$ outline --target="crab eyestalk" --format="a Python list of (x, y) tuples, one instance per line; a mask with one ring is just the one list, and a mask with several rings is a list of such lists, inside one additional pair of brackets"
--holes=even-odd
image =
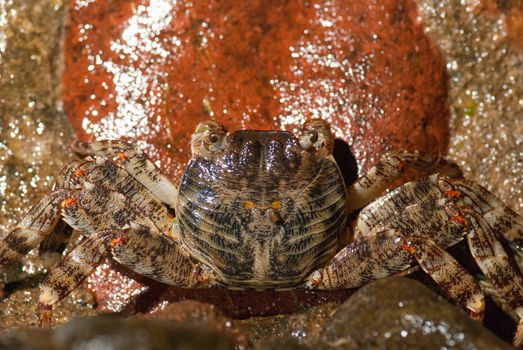
[(214, 121), (208, 120), (198, 124), (191, 138), (191, 150), (193, 155), (206, 155), (217, 151), (224, 148), (227, 142), (226, 139), (227, 131), (224, 126)]
[(323, 152), (327, 155), (332, 153), (334, 146), (334, 137), (327, 122), (321, 119), (311, 119), (306, 122), (301, 130), (301, 134), (299, 140), (301, 147), (308, 150), (319, 152)]

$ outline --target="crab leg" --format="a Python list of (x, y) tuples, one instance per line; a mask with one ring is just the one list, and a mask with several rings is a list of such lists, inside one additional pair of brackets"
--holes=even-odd
[(411, 266), (413, 256), (420, 265), (448, 295), (453, 300), (468, 310), (473, 317), (482, 318), (484, 307), (484, 297), (481, 289), (472, 276), (458, 264), (454, 258), (430, 239), (418, 236), (409, 237), (407, 241), (396, 229), (387, 229), (375, 232), (371, 235), (348, 245), (337, 254), (328, 266), (312, 273), (306, 281), (305, 286), (309, 288), (328, 289), (354, 288), (378, 279), (396, 274)]
[(48, 274), (45, 278), (40, 288), (39, 304), (40, 320), (41, 326), (50, 326), (52, 318), (52, 305), (58, 301), (63, 299), (97, 267), (106, 253), (113, 231), (105, 230), (85, 238), (77, 245), (72, 249), (70, 253), (59, 262)]
[(519, 246), (523, 246), (523, 218), (506, 206), (490, 192), (473, 181), (462, 179), (451, 179), (435, 174), (422, 180), (408, 183), (394, 190), (363, 208), (359, 214), (355, 225), (356, 229), (356, 237), (360, 234), (366, 235), (373, 227), (395, 219), (410, 205), (431, 199), (435, 200), (445, 198), (449, 198), (475, 211), (486, 219), (490, 227), (508, 240), (515, 243)]
[(369, 204), (361, 210), (355, 223), (356, 235), (366, 235), (370, 230), (376, 226), (397, 218), (408, 206), (425, 201), (435, 200), (445, 197), (445, 193), (439, 187), (439, 174), (434, 174), (419, 181), (410, 182), (405, 184), (400, 187), (393, 190)]
[(467, 217), (471, 224), (471, 228), (467, 236), (467, 240), (472, 254), (478, 265), (487, 278), (494, 286), (502, 298), (509, 306), (519, 318), (519, 324), (514, 337), (514, 346), (519, 347), (523, 342), (523, 278), (518, 270), (511, 263), (502, 245), (496, 238), (486, 220), (474, 212), (469, 212)]
[(38, 245), (43, 239), (53, 231), (60, 217), (61, 204), (70, 194), (71, 190), (61, 189), (50, 192), (45, 196), (31, 208), (16, 228), (9, 233), (3, 240), (0, 240), (0, 265), (5, 265), (16, 261), (20, 259), (32, 249)]
[(347, 192), (350, 199), (348, 206), (348, 211), (350, 212), (363, 207), (377, 197), (389, 187), (393, 182), (397, 180), (407, 166), (418, 170), (444, 174), (451, 177), (461, 177), (461, 171), (457, 165), (449, 162), (438, 156), (416, 152), (412, 153), (404, 151), (400, 152), (390, 152), (385, 154), (377, 164), (372, 167), (369, 171), (358, 179), (355, 183), (348, 187)]
[(95, 161), (91, 160), (73, 162), (67, 165), (61, 173), (60, 180), (63, 185), (68, 184), (76, 184), (77, 187), (93, 184), (97, 187), (104, 187), (121, 194), (130, 199), (143, 215), (148, 218), (153, 222), (160, 232), (168, 231), (174, 219), (165, 205), (159, 200), (145, 187), (126, 171), (110, 160), (103, 158), (99, 158)]
[(73, 229), (62, 220), (59, 220), (52, 234), (48, 235), (40, 244), (39, 249), (39, 256), (43, 263), (46, 268), (50, 268), (59, 260), (69, 241), (73, 231)]
[(147, 227), (133, 224), (130, 228), (121, 231), (115, 230), (106, 230), (95, 233), (87, 237), (81, 242), (47, 275), (42, 284), (40, 298), (40, 318), (42, 326), (51, 324), (52, 308), (53, 304), (63, 299), (78, 285), (101, 263), (102, 259), (107, 253), (111, 253), (115, 260), (134, 271), (144, 276), (172, 285), (189, 288), (208, 283), (212, 277), (201, 270), (198, 264), (191, 261), (180, 249), (178, 244), (168, 237), (151, 233)]
[(94, 185), (86, 183), (87, 187), (84, 189), (75, 191), (73, 195), (62, 206), (62, 212), (63, 220), (76, 230), (85, 235), (88, 235), (101, 230), (109, 229), (113, 229), (117, 230), (128, 225), (133, 222), (145, 225), (149, 227), (154, 227), (154, 224), (146, 217), (142, 213), (134, 204), (134, 203), (120, 193), (100, 185)]
[(472, 318), (482, 320), (485, 306), (483, 291), (472, 275), (467, 272), (451, 255), (441, 248), (433, 241), (427, 238), (421, 237), (411, 237), (406, 248), (415, 258), (421, 267), (438, 285), (450, 298), (467, 310)]
[(85, 143), (77, 142), (73, 144), (73, 149), (80, 154), (85, 155), (93, 155), (116, 159), (123, 168), (164, 203), (174, 209), (178, 192), (176, 187), (167, 176), (162, 173), (147, 157), (139, 148), (125, 142), (113, 140), (107, 140), (89, 143)]
[(457, 200), (474, 212), (481, 215), (486, 221), (493, 231), (501, 235), (507, 240), (516, 244), (519, 248), (523, 247), (523, 218), (507, 206), (490, 192), (486, 189), (474, 182), (469, 180), (459, 179), (448, 179), (443, 181), (456, 192)]

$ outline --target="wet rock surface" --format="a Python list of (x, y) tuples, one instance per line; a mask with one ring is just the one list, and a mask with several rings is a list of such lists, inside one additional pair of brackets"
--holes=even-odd
[[(38, 297), (40, 292), (39, 288), (21, 288), (8, 294), (6, 298), (0, 301), (0, 330), (13, 329), (11, 328), (37, 327), (39, 323), (38, 316)], [(93, 316), (101, 313), (95, 309), (95, 302), (91, 293), (84, 289), (80, 288), (71, 293), (68, 297), (63, 300), (53, 313), (53, 323), (58, 324), (64, 323), (75, 317), (82, 316)]]
[(198, 122), (212, 117), (231, 128), (294, 129), (310, 117), (320, 117), (330, 122), (337, 136), (349, 144), (359, 163), (360, 170), (370, 167), (386, 149), (405, 148), (445, 153), (448, 139), (447, 77), (443, 57), (423, 32), (423, 27), (417, 22), (415, 2), (402, 0), (334, 1), (313, 0), (228, 2), (116, 1), (99, 0), (87, 3), (71, 1), (68, 30), (65, 34), (64, 107), (81, 139), (126, 137), (136, 141), (176, 179), (180, 176), (189, 157), (190, 136)]
[(51, 189), (57, 171), (70, 157), (69, 144), (72, 139), (72, 130), (61, 108), (61, 100), (58, 94), (59, 88), (59, 73), (61, 38), (64, 23), (65, 5), (62, 1), (0, 1), (0, 206), (0, 236), (24, 215), (37, 197)]
[[(66, 13), (66, 3), (58, 0), (8, 1), (1, 0), (0, 5), (0, 238), (4, 237), (40, 197), (51, 189), (58, 171), (71, 157), (69, 145), (73, 138), (72, 129), (61, 107), (60, 88), (61, 41)], [(28, 288), (35, 287), (41, 279), (44, 269), (36, 251), (32, 252), (26, 259), (7, 268), (0, 269), (0, 284), (7, 283), (9, 298), (0, 302), (0, 326), (4, 328), (35, 324), (37, 290)], [(73, 315), (94, 313), (92, 299), (90, 304), (86, 305), (84, 296), (76, 300), (68, 299), (57, 315), (63, 322)]]
[(407, 278), (391, 278), (377, 281), (361, 288), (346, 302), (338, 308), (324, 324), (319, 343), (339, 349), (360, 349), (364, 348), (387, 349), (510, 349), (510, 346), (485, 329), (481, 324), (471, 319), (456, 307), (451, 305), (421, 283)]
[[(451, 106), (451, 138), (449, 150), (449, 156), (461, 165), (467, 178), (477, 181), (487, 187), (522, 215), (523, 212), (523, 51), (512, 43), (511, 38), (514, 33), (510, 27), (509, 18), (488, 10), (477, 1), (466, 1), (452, 0), (439, 2), (418, 0), (420, 15), (426, 26), (426, 31), (435, 41), (446, 57), (449, 80), (449, 98)], [(496, 1), (505, 11), (509, 11), (521, 24), (521, 1)], [(493, 4), (491, 0), (482, 3)], [(507, 6), (513, 2), (514, 6)]]
[(245, 333), (257, 349), (263, 349), (294, 348), (298, 349), (311, 347), (319, 348), (318, 340), (323, 329), (325, 323), (339, 306), (337, 303), (329, 303), (313, 307), (306, 311), (297, 312), (293, 314), (281, 315), (269, 317), (255, 317), (243, 320), (234, 321)]
[(139, 314), (134, 318), (145, 320), (159, 320), (187, 327), (192, 327), (196, 329), (206, 329), (226, 336), (232, 341), (237, 349), (246, 349), (251, 346), (251, 342), (241, 330), (234, 326), (232, 319), (225, 317), (219, 309), (213, 305), (207, 304), (192, 300), (189, 300), (170, 304), (163, 309), (144, 314)]
[(173, 348), (198, 349), (357, 349), (365, 348), (382, 349), (419, 349), (436, 348), (459, 349), (511, 349), (510, 345), (506, 344), (475, 321), (419, 282), (406, 278), (388, 278), (369, 284), (358, 291), (342, 305), (330, 304), (315, 307), (308, 311), (287, 315), (253, 318), (245, 320), (231, 320), (211, 305), (193, 301), (175, 303), (160, 311), (125, 319), (114, 315), (110, 317), (95, 316), (71, 321), (52, 330), (24, 329), (0, 332), (0, 347), (7, 349), (78, 349), (89, 348), (132, 349), (169, 349)]

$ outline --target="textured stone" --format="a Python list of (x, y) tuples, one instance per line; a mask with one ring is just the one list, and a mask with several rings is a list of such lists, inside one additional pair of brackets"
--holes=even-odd
[(511, 347), (492, 334), (478, 322), (474, 321), (456, 307), (448, 303), (434, 292), (419, 282), (406, 278), (390, 278), (377, 281), (361, 288), (325, 322), (320, 342), (338, 349), (360, 349), (364, 348), (381, 349), (503, 349), (510, 349)]
[(319, 337), (325, 324), (339, 305), (334, 303), (329, 303), (314, 307), (304, 311), (298, 312), (291, 314), (285, 314), (269, 317), (255, 317), (243, 320), (234, 321), (243, 329), (245, 333), (258, 350), (259, 349), (297, 348), (312, 346), (312, 348), (317, 349)]
[(165, 308), (145, 314), (140, 314), (135, 317), (139, 319), (166, 321), (177, 325), (181, 325), (213, 331), (217, 333), (225, 335), (231, 339), (235, 343), (235, 348), (239, 350), (250, 348), (250, 343), (245, 334), (237, 327), (233, 325), (232, 319), (225, 317), (216, 307), (212, 305), (191, 300), (168, 304)]
[[(518, 212), (523, 215), (523, 59), (522, 52), (515, 49), (510, 39), (510, 30), (507, 35), (507, 17), (483, 10), (479, 1), (466, 1), (454, 0), (444, 1), (418, 0), (420, 15), (426, 25), (426, 32), (434, 39), (445, 55), (449, 74), (449, 98), (451, 105), (451, 140), (449, 150), (449, 156), (461, 165), (467, 178), (474, 180), (487, 187)], [(495, 3), (514, 3), (511, 11), (517, 12), (517, 5), (520, 1), (506, 1), (502, 0)], [(520, 21), (522, 15), (517, 15)]]
[(72, 130), (60, 107), (59, 86), (60, 42), (64, 22), (65, 6), (62, 1), (39, 0), (30, 2), (20, 1), (0, 1), (0, 237), (3, 237), (6, 230), (15, 224), (41, 194), (51, 189), (57, 171), (70, 156), (68, 146), (71, 140)]

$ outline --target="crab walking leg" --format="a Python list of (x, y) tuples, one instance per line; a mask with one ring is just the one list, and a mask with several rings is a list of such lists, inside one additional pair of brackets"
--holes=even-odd
[(147, 227), (139, 225), (132, 225), (131, 228), (122, 231), (106, 230), (91, 235), (78, 244), (56, 267), (51, 270), (42, 283), (40, 298), (41, 321), (42, 325), (49, 325), (51, 321), (52, 306), (57, 302), (63, 299), (99, 265), (106, 253), (111, 253), (114, 259), (132, 270), (142, 275), (167, 284), (188, 288), (195, 287), (202, 283), (210, 282), (210, 277), (205, 274), (196, 263), (192, 262), (180, 249), (179, 245), (169, 238), (158, 234), (152, 234)]
[(442, 157), (417, 152), (411, 153), (404, 151), (399, 152), (390, 152), (385, 154), (377, 164), (372, 167), (369, 171), (358, 179), (355, 183), (348, 187), (347, 191), (349, 200), (348, 207), (349, 212), (362, 208), (376, 198), (390, 186), (393, 182), (397, 180), (406, 166), (419, 170), (438, 173), (445, 174), (451, 177), (461, 177), (461, 172), (459, 168), (456, 164), (448, 162)]
[(90, 183), (95, 184), (95, 186), (107, 188), (119, 193), (130, 199), (133, 203), (141, 212), (144, 216), (149, 218), (161, 232), (167, 231), (172, 224), (174, 218), (165, 205), (159, 200), (145, 187), (126, 171), (110, 160), (105, 158), (99, 158), (95, 161), (91, 160), (71, 162), (64, 169), (60, 175), (60, 181), (64, 184), (74, 184), (78, 187), (85, 187), (85, 183)]
[(489, 191), (473, 181), (462, 179), (447, 179), (443, 181), (455, 191), (459, 194), (459, 200), (468, 208), (481, 215), (492, 229), (492, 231), (502, 235), (505, 239), (518, 245), (520, 249), (523, 247), (523, 218), (507, 206)]
[(485, 306), (483, 291), (472, 275), (469, 274), (451, 255), (441, 248), (433, 241), (427, 238), (421, 237), (411, 237), (408, 243), (409, 251), (415, 258), (421, 267), (438, 285), (446, 294), (458, 304), (467, 309), (471, 317), (475, 319), (482, 320)]
[(484, 310), (484, 296), (479, 286), (471, 275), (457, 263), (454, 258), (430, 239), (415, 236), (405, 240), (399, 232), (393, 229), (388, 229), (383, 231), (377, 231), (374, 235), (363, 238), (349, 245), (340, 251), (329, 265), (312, 273), (306, 281), (305, 287), (321, 289), (336, 289), (357, 287), (372, 281), (401, 272), (411, 266), (413, 257), (418, 262), (424, 271), (430, 275), (449, 297), (465, 308), (476, 318), (481, 318)]
[(502, 298), (509, 306), (519, 318), (519, 323), (514, 338), (514, 346), (519, 347), (523, 342), (523, 278), (519, 270), (512, 265), (502, 245), (497, 239), (485, 219), (475, 213), (470, 213), (467, 217), (471, 224), (471, 228), (467, 236), (467, 240), (472, 254), (481, 270), (496, 289)]
[(48, 235), (40, 244), (39, 249), (39, 256), (43, 263), (46, 268), (51, 268), (60, 258), (68, 243), (73, 231), (73, 229), (62, 220), (59, 220), (52, 234)]
[[(394, 215), (386, 212), (391, 208), (387, 205), (387, 201), (383, 202), (374, 203), (377, 213), (381, 207), (383, 214), (370, 215), (364, 208), (356, 221), (354, 238), (356, 239), (370, 235), (376, 227), (397, 229), (405, 238), (414, 235), (418, 235), (430, 237), (439, 245), (443, 247), (449, 247), (462, 240), (465, 234), (466, 222), (458, 206), (452, 197), (446, 197), (444, 193), (436, 193), (435, 196), (426, 196), (417, 203), (414, 199), (409, 205), (397, 212), (393, 211)], [(383, 220), (378, 220), (377, 215)]]
[(77, 142), (73, 144), (73, 149), (77, 152), (83, 155), (92, 155), (117, 159), (123, 168), (164, 203), (174, 209), (178, 191), (176, 187), (167, 176), (162, 173), (147, 157), (139, 148), (125, 142), (113, 140), (106, 140), (90, 143), (85, 143)]
[(357, 240), (350, 244), (340, 251), (326, 267), (316, 270), (307, 278), (304, 286), (308, 288), (319, 289), (329, 289), (352, 288), (358, 287), (375, 280), (396, 274), (410, 267), (412, 262), (412, 257), (404, 248), (404, 239), (395, 230), (388, 229), (376, 231), (373, 235)]
[(15, 229), (10, 232), (3, 240), (0, 240), (0, 265), (5, 265), (16, 261), (20, 259), (32, 249), (36, 247), (43, 239), (53, 231), (60, 217), (61, 205), (64, 200), (69, 197), (71, 190), (61, 189), (50, 192), (45, 196), (32, 207)]
[(355, 224), (355, 236), (367, 234), (374, 227), (389, 221), (393, 221), (405, 211), (408, 206), (425, 201), (443, 199), (451, 199), (460, 206), (465, 206), (482, 215), (495, 232), (499, 233), (508, 240), (523, 247), (523, 218), (505, 205), (490, 192), (473, 181), (462, 179), (450, 179), (438, 174), (434, 174), (422, 180), (408, 183), (388, 193), (381, 198), (374, 201), (361, 210)]
[(52, 269), (45, 278), (40, 288), (39, 305), (40, 326), (50, 326), (52, 318), (52, 305), (64, 298), (94, 270), (98, 266), (105, 255), (109, 247), (109, 243), (115, 231), (104, 230), (85, 238), (71, 250), (71, 252), (59, 262), (59, 264)]
[(440, 175), (434, 174), (421, 180), (407, 183), (393, 190), (364, 207), (359, 213), (355, 225), (355, 231), (356, 235), (365, 235), (375, 227), (388, 221), (396, 219), (407, 207), (417, 203), (445, 198), (445, 189), (442, 190), (439, 185)]

